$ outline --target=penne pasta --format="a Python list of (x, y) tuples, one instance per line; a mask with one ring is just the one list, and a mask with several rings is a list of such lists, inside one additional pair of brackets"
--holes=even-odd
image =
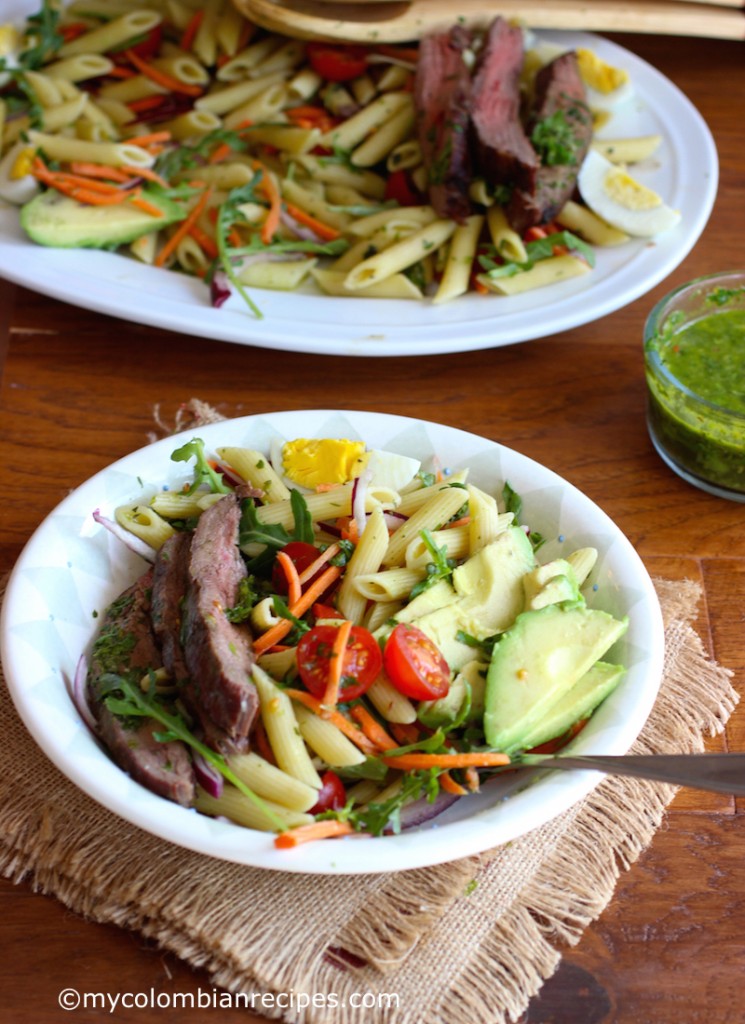
[(575, 232), (592, 244), (600, 246), (611, 246), (621, 244), (629, 240), (629, 236), (624, 232), (608, 224), (590, 210), (571, 200), (566, 202), (556, 217), (557, 223)]
[(262, 492), (264, 502), (271, 503), (290, 500), (290, 492), (272, 466), (267, 456), (256, 450), (232, 447), (217, 448), (217, 455), (239, 476)]
[(362, 623), (367, 603), (367, 599), (356, 584), (358, 580), (377, 570), (388, 545), (388, 528), (381, 508), (373, 508), (346, 567), (343, 581), (336, 595), (336, 606), (343, 617), (358, 625)]
[(305, 813), (318, 801), (318, 789), (289, 775), (254, 752), (230, 755), (227, 760), (230, 768), (241, 781), (259, 796), (289, 809)]
[(456, 227), (455, 222), (446, 220), (437, 220), (400, 241), (393, 244), (389, 248), (366, 259), (349, 271), (345, 279), (345, 285), (349, 290), (364, 289), (412, 265), (444, 244), (452, 235)]
[(114, 516), (117, 523), (149, 545), (157, 551), (167, 539), (175, 533), (174, 528), (151, 508), (144, 505), (136, 505), (132, 506), (120, 506), (115, 509)]
[(467, 493), (461, 486), (446, 486), (442, 488), (412, 514), (396, 531), (391, 537), (383, 561), (386, 566), (403, 565), (408, 543), (424, 529), (432, 531), (438, 530), (456, 514), (467, 498)]
[(333, 768), (347, 767), (363, 763), (366, 757), (334, 724), (311, 711), (298, 702), (292, 702), (301, 735), (312, 751), (326, 763)]
[(61, 46), (58, 51), (60, 58), (83, 54), (102, 54), (115, 49), (148, 33), (162, 22), (162, 16), (154, 11), (136, 10), (112, 19), (105, 24), (82, 34)]
[(389, 603), (408, 598), (413, 587), (425, 577), (424, 564), (420, 566), (403, 566), (359, 575), (355, 580), (354, 585), (359, 594), (367, 601)]
[(557, 283), (588, 273), (590, 268), (586, 261), (572, 255), (566, 254), (547, 258), (536, 263), (532, 268), (509, 277), (500, 277), (490, 278), (486, 273), (478, 276), (478, 281), (491, 291), (506, 295), (512, 295)]
[(487, 224), (492, 243), (500, 256), (509, 262), (526, 263), (528, 258), (524, 244), (520, 236), (510, 227), (503, 209), (497, 205), (491, 205), (487, 212)]
[(482, 215), (473, 215), (467, 219), (465, 223), (457, 226), (452, 236), (448, 249), (445, 267), (438, 289), (433, 298), (433, 302), (438, 303), (450, 300), (467, 292), (470, 286), (470, 278), (484, 219)]
[(276, 819), (282, 820), (286, 829), (310, 823), (315, 819), (309, 814), (291, 809), (264, 799), (263, 803), (273, 816), (269, 817), (258, 803), (253, 801), (234, 786), (226, 785), (219, 797), (213, 797), (200, 788), (197, 793), (194, 804), (195, 809), (204, 814), (214, 817), (225, 817), (247, 828), (270, 832), (276, 832)]
[(256, 665), (252, 671), (252, 677), (256, 685), (260, 701), (262, 722), (279, 767), (289, 775), (317, 789), (321, 788), (321, 780), (312, 762), (300, 733), (292, 702), (263, 669)]

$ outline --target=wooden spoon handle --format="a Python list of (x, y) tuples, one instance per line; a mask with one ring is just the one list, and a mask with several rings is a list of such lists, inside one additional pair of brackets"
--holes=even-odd
[[(745, 40), (745, 16), (741, 9), (685, 0), (657, 0), (649, 3), (627, 2), (620, 0), (594, 0), (590, 3), (573, 0), (459, 0), (455, 12), (458, 21), (475, 28), (486, 28), (498, 14), (521, 21), (534, 28), (639, 33)], [(317, 0), (233, 0), (239, 9), (250, 20), (267, 29), (293, 37), (309, 39), (321, 38), (369, 43), (413, 41), (430, 32), (448, 30), (454, 22), (453, 0), (415, 0), (411, 2), (337, 3)]]

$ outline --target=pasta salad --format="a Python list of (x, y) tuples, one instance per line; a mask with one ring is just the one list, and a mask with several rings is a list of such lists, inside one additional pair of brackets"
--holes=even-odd
[[(252, 289), (310, 289), (337, 296), (448, 301), (469, 292), (511, 295), (590, 272), (595, 249), (668, 230), (679, 218), (660, 197), (630, 176), (625, 166), (652, 155), (661, 137), (599, 137), (597, 126), (634, 93), (627, 74), (588, 51), (564, 52), (497, 18), (488, 33), (453, 32), (408, 46), (347, 46), (306, 42), (263, 31), (222, 0), (196, 4), (190, 0), (74, 0), (61, 10), (48, 0), (23, 28), (0, 27), (0, 197), (19, 206), (22, 227), (33, 241), (46, 246), (109, 248), (150, 265), (197, 276), (207, 283), (212, 304), (240, 303), (260, 317)], [(432, 79), (444, 56), (454, 62), (460, 91), (433, 90)], [(512, 77), (495, 82), (492, 70), (507, 46)], [(507, 120), (494, 121), (495, 97), (506, 93)]]
[(120, 767), (155, 793), (204, 813), (272, 834), (279, 849), (331, 836), (383, 835), (423, 823), (519, 762), (522, 751), (553, 751), (571, 739), (620, 680), (624, 668), (602, 658), (627, 629), (627, 620), (588, 607), (583, 593), (598, 553), (589, 547), (540, 563), (541, 537), (520, 521), (521, 501), (505, 481), (496, 497), (469, 483), (467, 469), (454, 473), (341, 437), (277, 442), (269, 453), (227, 446), (210, 455), (196, 437), (172, 453), (171, 460), (193, 464), (193, 481), (116, 509), (114, 520), (94, 516), (147, 558), (151, 565), (106, 611), (89, 659), (80, 664), (74, 689), (78, 709)]

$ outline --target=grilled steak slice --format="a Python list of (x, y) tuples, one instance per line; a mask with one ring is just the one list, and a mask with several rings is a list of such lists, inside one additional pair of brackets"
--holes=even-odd
[(463, 222), (471, 212), (468, 190), (471, 178), (471, 163), (469, 145), (469, 119), (471, 84), (470, 73), (462, 54), (471, 42), (470, 34), (461, 26), (456, 26), (447, 33), (425, 36), (420, 44), (414, 90), (417, 113), (417, 131), (425, 165), (428, 170), (428, 191), (430, 203), (440, 217)]
[(244, 744), (258, 711), (258, 696), (250, 676), (253, 660), (250, 636), (245, 627), (239, 627), (229, 621), (225, 612), (237, 603), (239, 584), (247, 573), (237, 545), (240, 519), (240, 504), (234, 495), (226, 495), (201, 515), (192, 538), (189, 567), (189, 582), (184, 609), (183, 632), (184, 655), (190, 679), (184, 694), (191, 706), (197, 708), (227, 734), (227, 738), (235, 744)]
[(98, 723), (101, 738), (120, 767), (151, 791), (183, 805), (191, 805), (194, 795), (194, 776), (190, 757), (184, 745), (178, 741), (159, 742), (154, 736), (163, 727), (153, 719), (139, 719), (129, 722), (114, 715), (106, 705), (100, 682), (102, 675), (111, 673), (132, 678), (144, 675), (147, 670), (159, 668), (161, 659), (150, 624), (150, 591), (154, 571), (149, 570), (110, 605), (106, 612), (101, 631), (94, 644), (88, 678), (89, 703)]
[[(586, 102), (586, 93), (579, 72), (576, 56), (572, 51), (561, 55), (543, 68), (536, 76), (534, 108), (530, 120), (530, 130), (541, 152), (542, 165), (536, 175), (533, 187), (515, 189), (506, 213), (513, 229), (521, 233), (530, 227), (550, 220), (557, 215), (574, 191), (578, 174), (592, 138), (592, 117)], [(545, 140), (545, 145), (541, 146), (539, 131)]]
[(154, 564), (151, 617), (153, 630), (160, 645), (163, 665), (176, 683), (182, 684), (188, 677), (181, 641), (182, 608), (188, 585), (191, 533), (176, 533), (167, 540), (159, 550)]
[(477, 64), (473, 81), (471, 106), (476, 166), (489, 184), (531, 189), (540, 163), (520, 121), (520, 98), (519, 79), (523, 62), (523, 38), (520, 28), (511, 26), (499, 16), (491, 25)]

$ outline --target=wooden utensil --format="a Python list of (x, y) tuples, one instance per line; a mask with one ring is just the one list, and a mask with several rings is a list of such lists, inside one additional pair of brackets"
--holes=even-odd
[(323, 0), (233, 0), (245, 17), (264, 28), (292, 37), (308, 39), (330, 39), (371, 44), (412, 41), (430, 32), (445, 31), (456, 21), (475, 28), (486, 28), (499, 13), (534, 28), (615, 32), (628, 32), (740, 40), (745, 39), (745, 15), (739, 7), (730, 6), (731, 0), (718, 4), (688, 0), (658, 0), (648, 3), (612, 0), (461, 0), (455, 7), (451, 0), (412, 0), (408, 2), (327, 2)]

